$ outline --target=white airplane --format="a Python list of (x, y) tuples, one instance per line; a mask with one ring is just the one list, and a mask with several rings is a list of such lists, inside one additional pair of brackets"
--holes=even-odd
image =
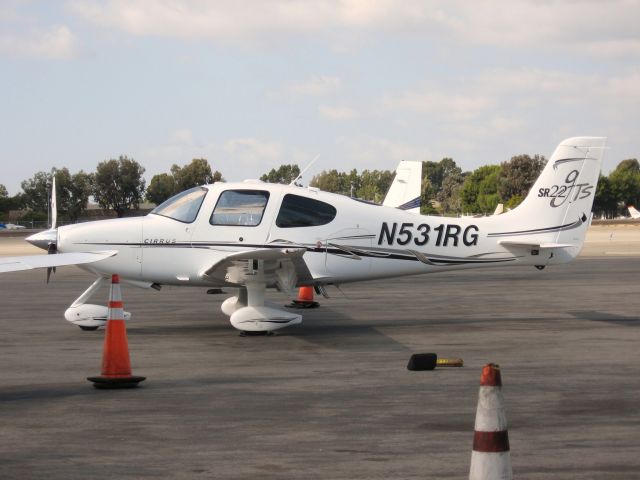
[(630, 205), (630, 206), (627, 207), (630, 215), (632, 218), (633, 219), (640, 219), (640, 213), (635, 207)]
[(407, 212), (416, 214), (420, 213), (421, 190), (422, 174), (422, 161), (406, 161), (402, 160), (399, 164), (396, 170), (394, 179), (386, 196), (382, 204), (385, 206), (398, 208)]
[(25, 229), (26, 227), (19, 225), (11, 223), (0, 223), (0, 229), (15, 230), (21, 229)]
[(117, 273), (130, 284), (158, 289), (165, 284), (204, 287), (239, 287), (239, 294), (224, 301), (221, 308), (234, 327), (242, 331), (267, 332), (302, 322), (302, 316), (277, 308), (265, 301), (265, 289), (272, 287), (290, 293), (299, 285), (313, 285), (323, 290), (326, 285), (461, 269), (506, 265), (531, 265), (537, 268), (569, 262), (576, 258), (582, 247), (588, 226), (606, 139), (601, 137), (577, 137), (565, 140), (558, 146), (526, 198), (517, 208), (500, 215), (481, 218), (450, 218), (414, 215), (399, 209), (365, 203), (348, 197), (308, 188), (251, 181), (240, 183), (217, 183), (187, 190), (166, 201), (145, 217), (117, 219), (64, 226), (31, 236), (26, 240), (55, 254), (0, 259), (0, 272), (75, 264), (96, 275), (97, 279), (64, 314), (67, 319), (84, 328), (96, 328), (104, 322), (107, 307), (85, 304), (87, 300), (111, 274)]

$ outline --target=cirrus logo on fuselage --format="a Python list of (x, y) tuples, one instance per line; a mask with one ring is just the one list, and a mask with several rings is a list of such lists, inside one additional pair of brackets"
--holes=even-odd
[(161, 239), (155, 238), (147, 238), (143, 240), (144, 245), (145, 244), (173, 244), (177, 243), (175, 238), (171, 239), (167, 239), (159, 238)]

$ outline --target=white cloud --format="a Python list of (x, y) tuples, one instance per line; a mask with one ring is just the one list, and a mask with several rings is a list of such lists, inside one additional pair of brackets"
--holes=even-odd
[(270, 142), (266, 142), (253, 138), (235, 138), (227, 141), (224, 145), (224, 150), (230, 157), (231, 161), (254, 165), (265, 162), (270, 163), (274, 161), (283, 159), (283, 147), (278, 143)]
[(74, 33), (66, 25), (55, 25), (43, 28), (30, 28), (25, 31), (5, 31), (0, 34), (0, 52), (7, 55), (18, 57), (32, 57), (54, 59), (71, 59), (78, 55), (79, 51), (77, 39)]
[(586, 43), (593, 53), (603, 48), (613, 40), (620, 41), (624, 45), (629, 39), (638, 40), (637, 18), (640, 14), (640, 3), (636, 0), (612, 0), (605, 3), (591, 0), (581, 0), (568, 2), (527, 0), (513, 1), (506, 4), (500, 0), (485, 0), (481, 2), (467, 2), (461, 0), (449, 2), (439, 2), (442, 12), (441, 23), (457, 37), (483, 44), (509, 48), (547, 45), (556, 49), (568, 47), (578, 52), (582, 51), (587, 52)]
[[(626, 71), (614, 74), (605, 72), (586, 73), (528, 68), (509, 68), (489, 69), (456, 81), (431, 85), (427, 88), (388, 94), (381, 99), (386, 114), (397, 112), (396, 117), (406, 118), (408, 113), (413, 113), (412, 122), (416, 123), (415, 114), (419, 115), (417, 123), (426, 122), (431, 133), (429, 146), (445, 155), (449, 152), (466, 152), (482, 158), (492, 158), (482, 151), (499, 137), (511, 148), (523, 148), (515, 143), (524, 141), (523, 145), (533, 144), (545, 134), (556, 142), (562, 135), (597, 134), (621, 135), (617, 131), (629, 128), (630, 122), (640, 107), (640, 68), (629, 67)], [(536, 147), (544, 149), (544, 145)]]
[(286, 0), (248, 0), (241, 2), (226, 0), (213, 2), (205, 0), (74, 0), (69, 2), (70, 10), (88, 22), (108, 28), (116, 28), (137, 36), (155, 36), (224, 41), (254, 42), (269, 36), (294, 35), (332, 35), (340, 31), (393, 32), (408, 32), (441, 41), (449, 37), (505, 48), (550, 46), (554, 48), (568, 48), (577, 53), (604, 55), (634, 55), (638, 53), (639, 33), (636, 20), (640, 17), (640, 2), (636, 0), (612, 0), (605, 3), (591, 0), (578, 0), (569, 2), (526, 0), (515, 0), (506, 4), (501, 0), (485, 0), (478, 2), (459, 0), (405, 0), (400, 3), (393, 0), (300, 0), (293, 2)]
[(303, 82), (294, 83), (287, 86), (284, 91), (289, 95), (294, 97), (305, 96), (321, 96), (331, 94), (336, 92), (342, 87), (342, 82), (340, 78), (334, 76), (316, 75)]
[(536, 68), (496, 68), (481, 72), (476, 79), (478, 86), (484, 90), (493, 94), (530, 91), (545, 92), (555, 92), (566, 91), (575, 85), (576, 80), (585, 79), (587, 76), (578, 76), (577, 74), (561, 71), (553, 71), (543, 70)]
[(522, 119), (511, 117), (500, 116), (496, 116), (491, 118), (489, 122), (489, 127), (494, 133), (498, 134), (502, 134), (511, 133), (524, 130), (525, 123)]
[[(640, 101), (640, 70), (632, 69), (616, 75), (593, 73), (588, 74), (560, 71), (545, 71), (538, 69), (511, 69), (503, 68), (482, 72), (475, 80), (471, 82), (470, 89), (479, 94), (483, 94), (495, 99), (504, 99), (509, 96), (516, 96), (523, 105), (538, 105), (543, 101), (551, 102), (566, 105), (588, 105), (606, 104), (622, 106), (636, 104)], [(533, 101), (532, 96), (538, 99)]]
[(394, 169), (396, 163), (402, 160), (409, 160), (420, 161), (429, 159), (431, 153), (428, 147), (392, 141), (388, 139), (369, 136), (359, 136), (357, 137), (343, 138), (338, 142), (344, 147), (347, 152), (346, 156), (349, 160), (349, 168), (353, 167), (359, 170), (370, 169)]
[(607, 57), (636, 56), (640, 55), (640, 38), (627, 38), (625, 39), (604, 39), (600, 41), (587, 42), (584, 47), (587, 52), (600, 56)]
[(250, 137), (234, 138), (218, 142), (199, 143), (190, 129), (183, 128), (172, 132), (166, 142), (158, 146), (152, 146), (144, 149), (136, 156), (144, 164), (149, 166), (146, 173), (149, 177), (155, 174), (167, 172), (172, 164), (184, 165), (194, 158), (204, 158), (208, 159), (213, 169), (220, 170), (225, 178), (230, 181), (242, 180), (246, 178), (255, 178), (266, 171), (283, 163), (290, 163), (292, 158), (301, 152), (291, 151), (278, 143), (265, 141)]
[(319, 113), (324, 117), (329, 119), (338, 121), (349, 120), (356, 118), (358, 116), (357, 112), (353, 108), (341, 106), (330, 106), (322, 105), (318, 107)]
[(191, 130), (185, 128), (179, 129), (173, 132), (171, 136), (171, 143), (175, 143), (192, 144), (194, 140), (193, 134)]
[(286, 31), (296, 31), (315, 30), (314, 26), (317, 22), (303, 11), (302, 5), (291, 4), (289, 9), (285, 2), (242, 2), (224, 1), (220, 2), (192, 1), (111, 0), (106, 2), (88, 1), (74, 1), (69, 4), (72, 11), (91, 22), (104, 27), (120, 29), (137, 36), (156, 36), (186, 38), (207, 38), (221, 40), (239, 40), (255, 38), (266, 33)]
[(402, 110), (434, 115), (438, 118), (444, 118), (452, 120), (469, 120), (476, 117), (486, 110), (491, 106), (491, 100), (487, 97), (483, 95), (468, 95), (453, 93), (446, 93), (436, 88), (430, 88), (429, 90), (423, 91), (408, 91), (393, 95), (388, 96), (383, 99), (383, 105), (386, 109), (393, 110)]
[(607, 77), (604, 92), (608, 96), (625, 104), (635, 104), (634, 108), (637, 108), (639, 102), (640, 104), (640, 70), (635, 70), (623, 75)]
[(634, 69), (615, 75), (595, 73), (590, 74), (525, 68), (500, 68), (483, 71), (459, 84), (434, 85), (422, 90), (409, 90), (384, 96), (381, 103), (387, 111), (401, 111), (418, 113), (437, 120), (468, 124), (482, 132), (488, 125), (498, 131), (512, 131), (523, 126), (523, 117), (534, 110), (552, 112), (567, 111), (582, 116), (587, 112), (591, 116), (618, 111), (628, 112), (640, 106), (640, 70)]
[(394, 0), (301, 0), (293, 2), (286, 0), (253, 0), (238, 2), (232, 0), (212, 2), (204, 0), (135, 0), (79, 1), (69, 1), (70, 10), (93, 24), (122, 29), (134, 35), (150, 35), (186, 38), (208, 38), (222, 40), (254, 39), (267, 34), (280, 33), (318, 33), (343, 27), (352, 28), (392, 27), (401, 28), (403, 24), (415, 22), (429, 16), (430, 10), (418, 1), (408, 1), (400, 9)]

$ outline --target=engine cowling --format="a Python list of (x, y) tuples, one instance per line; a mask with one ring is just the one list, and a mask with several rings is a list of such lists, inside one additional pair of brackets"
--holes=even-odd
[[(109, 309), (105, 305), (83, 304), (81, 305), (69, 307), (65, 312), (64, 316), (67, 321), (82, 328), (97, 328), (105, 325), (106, 323)], [(124, 320), (130, 320), (131, 316), (130, 312), (124, 312)]]

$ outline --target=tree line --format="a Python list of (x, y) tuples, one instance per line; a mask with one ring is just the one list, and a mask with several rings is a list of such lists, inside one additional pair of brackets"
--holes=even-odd
[[(500, 164), (484, 165), (472, 171), (463, 172), (453, 159), (445, 157), (438, 162), (422, 161), (421, 213), (443, 215), (492, 214), (500, 202), (508, 209), (514, 208), (523, 201), (548, 161), (543, 155), (520, 154)], [(620, 162), (616, 168), (607, 176), (601, 174), (595, 196), (593, 210), (597, 217), (612, 218), (626, 214), (626, 205), (640, 205), (640, 164), (637, 159), (627, 159)], [(359, 175), (355, 169), (347, 173), (329, 169), (313, 177), (310, 184), (323, 190), (349, 195), (375, 202), (382, 202), (395, 174), (388, 170), (365, 170)]]
[[(521, 202), (547, 161), (541, 156), (519, 155), (499, 165), (491, 165), (483, 166), (471, 172), (463, 172), (453, 159), (446, 157), (438, 162), (422, 161), (421, 198), (421, 214), (457, 215), (467, 213), (493, 213), (498, 203), (504, 203), (511, 208)], [(347, 173), (334, 170), (324, 171), (314, 177), (309, 184), (323, 190), (355, 196), (372, 202), (382, 202), (393, 180), (394, 172), (389, 170), (365, 170), (360, 174), (354, 169)]]
[[(87, 173), (82, 170), (72, 174), (66, 167), (36, 174), (21, 183), (22, 192), (12, 197), (8, 195), (6, 188), (0, 184), (0, 216), (14, 210), (25, 211), (19, 220), (45, 220), (47, 216), (52, 178), (56, 177), (58, 213), (61, 218), (74, 223), (85, 214), (90, 196), (103, 209), (113, 211), (119, 218), (138, 208), (143, 199), (157, 205), (179, 192), (197, 186), (225, 180), (220, 172), (212, 169), (207, 159), (198, 158), (183, 166), (172, 165), (169, 172), (154, 175), (147, 186), (143, 176), (145, 169), (132, 158), (122, 156), (98, 163), (95, 172)], [(472, 171), (463, 172), (453, 159), (445, 157), (439, 161), (423, 161), (421, 189), (421, 212), (427, 214), (454, 215), (476, 213), (491, 214), (500, 202), (508, 208), (514, 208), (524, 199), (547, 161), (544, 156), (522, 154), (496, 165), (484, 165)], [(608, 176), (600, 175), (593, 208), (596, 215), (611, 218), (624, 213), (626, 205), (640, 205), (640, 164), (637, 159), (625, 159)], [(390, 170), (364, 170), (360, 173), (355, 169), (345, 172), (332, 169), (323, 171), (312, 178), (309, 184), (325, 191), (343, 194), (378, 203), (382, 202), (393, 180), (394, 172)], [(284, 164), (262, 175), (260, 179), (266, 182), (289, 184), (301, 174), (297, 164)]]
[(158, 204), (179, 192), (196, 186), (224, 180), (219, 171), (212, 171), (211, 167), (206, 159), (194, 159), (188, 164), (182, 167), (175, 164), (171, 167), (170, 172), (153, 176), (147, 188), (143, 175), (146, 169), (133, 159), (126, 156), (119, 156), (119, 158), (106, 160), (97, 165), (95, 172), (87, 173), (82, 170), (72, 174), (68, 168), (54, 168), (49, 172), (38, 171), (33, 177), (21, 182), (22, 192), (10, 198), (4, 185), (0, 185), (0, 215), (4, 215), (13, 210), (25, 211), (18, 220), (29, 221), (34, 220), (39, 221), (46, 220), (49, 207), (52, 178), (56, 178), (56, 195), (59, 218), (74, 223), (85, 214), (90, 196), (103, 210), (112, 210), (119, 218), (131, 211), (138, 210), (140, 205), (145, 199), (152, 203)]

